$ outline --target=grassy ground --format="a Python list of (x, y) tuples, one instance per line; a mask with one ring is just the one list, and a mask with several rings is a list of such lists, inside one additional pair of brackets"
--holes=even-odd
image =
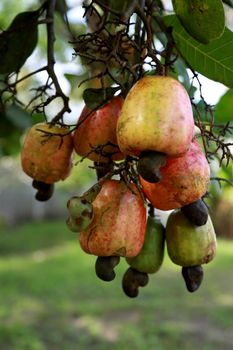
[(231, 350), (233, 346), (233, 280), (232, 275), (233, 253), (233, 242), (219, 241), (218, 254), (214, 261), (205, 267), (205, 277), (202, 285), (196, 293), (191, 294), (187, 292), (178, 267), (172, 264), (167, 257), (161, 270), (150, 278), (150, 285), (140, 290), (139, 298), (129, 299), (123, 293), (121, 287), (121, 277), (126, 268), (124, 260), (116, 269), (117, 275), (115, 280), (109, 283), (103, 282), (96, 277), (94, 271), (95, 258), (85, 254), (81, 251), (74, 235), (68, 232), (63, 222), (29, 224), (0, 233), (0, 350), (108, 350), (132, 350), (193, 350), (197, 348), (204, 350)]

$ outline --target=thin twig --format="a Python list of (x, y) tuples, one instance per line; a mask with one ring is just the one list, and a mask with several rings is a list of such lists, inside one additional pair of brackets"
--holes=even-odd
[(51, 0), (48, 2), (46, 16), (47, 21), (48, 21), (46, 25), (47, 27), (47, 60), (48, 62), (47, 71), (49, 75), (53, 82), (56, 92), (57, 97), (61, 97), (63, 101), (63, 107), (59, 113), (53, 118), (52, 123), (54, 124), (60, 120), (61, 119), (62, 119), (64, 113), (66, 112), (70, 113), (72, 111), (69, 107), (69, 97), (65, 95), (59, 83), (58, 79), (54, 70), (55, 61), (54, 52), (54, 44), (55, 40), (54, 27), (54, 15), (56, 0)]
[(33, 75), (34, 75), (40, 72), (45, 71), (46, 71), (48, 67), (47, 66), (43, 66), (45, 67), (42, 67), (30, 73), (29, 73), (21, 78), (17, 80), (13, 83), (8, 84), (8, 87), (13, 87), (20, 83), (21, 82), (27, 79)]
[(135, 10), (136, 14), (140, 17), (144, 25), (147, 35), (146, 42), (145, 44), (148, 51), (148, 56), (151, 57), (156, 64), (157, 68), (158, 74), (163, 75), (164, 75), (164, 67), (163, 65), (158, 58), (157, 58), (155, 49), (153, 48), (154, 42), (153, 38), (153, 34), (150, 22), (144, 11), (142, 10), (140, 6), (136, 5)]
[(217, 181), (220, 185), (221, 180), (223, 182), (225, 182), (231, 186), (233, 186), (233, 182), (230, 180), (225, 178), (217, 177), (211, 177), (210, 180), (213, 181)]

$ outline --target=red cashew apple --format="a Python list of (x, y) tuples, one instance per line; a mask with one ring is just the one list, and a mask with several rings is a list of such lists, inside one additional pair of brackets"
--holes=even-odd
[(94, 218), (90, 225), (84, 230), (80, 232), (79, 239), (81, 247), (85, 252), (98, 256), (117, 256), (132, 257), (137, 255), (142, 248), (144, 242), (146, 229), (146, 208), (140, 193), (134, 184), (126, 185), (123, 181), (113, 180), (106, 180), (103, 184), (102, 188), (93, 203)]
[(194, 123), (192, 109), (189, 96), (181, 83), (173, 78), (166, 76), (145, 76), (136, 83), (131, 89), (125, 99), (117, 124), (117, 134), (118, 144), (122, 152), (129, 155), (138, 155), (144, 151), (154, 151), (164, 153), (169, 156), (178, 156), (185, 153), (189, 148), (194, 135)]
[(78, 122), (78, 126), (73, 135), (75, 151), (81, 156), (86, 156), (93, 161), (102, 162), (108, 162), (109, 158), (113, 160), (120, 160), (124, 158), (124, 156), (120, 151), (117, 144), (116, 129), (116, 125), (123, 103), (123, 98), (119, 96), (114, 97), (106, 104), (101, 108), (91, 113), (90, 109), (85, 105)]
[(31, 127), (26, 135), (21, 154), (21, 163), (23, 171), (33, 179), (48, 184), (52, 184), (60, 180), (64, 180), (69, 174), (72, 164), (71, 157), (73, 149), (73, 140), (68, 128), (53, 125), (46, 123), (39, 123)]
[(167, 159), (166, 165), (160, 168), (161, 177), (162, 179), (156, 183), (150, 183), (146, 181), (140, 176), (140, 180), (144, 194), (155, 208), (162, 210), (169, 210), (182, 207), (183, 206), (193, 202), (200, 198), (206, 193), (209, 181), (210, 173), (209, 165), (201, 148), (197, 141), (193, 141), (188, 152), (181, 157)]

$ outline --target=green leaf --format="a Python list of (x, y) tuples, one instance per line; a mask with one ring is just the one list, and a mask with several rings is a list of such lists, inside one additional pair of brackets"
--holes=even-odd
[(229, 179), (231, 181), (233, 181), (233, 163), (228, 163), (230, 164), (226, 165), (223, 163), (221, 165), (221, 170), (225, 173), (225, 177)]
[[(4, 111), (0, 111), (0, 125), (1, 123), (0, 132), (0, 155), (10, 155), (17, 154), (20, 149), (20, 139), (25, 129), (23, 128), (24, 124), (27, 127), (31, 125), (31, 120), (30, 115), (22, 117), (23, 121), (21, 121), (22, 113), (23, 115), (23, 110), (19, 107), (15, 105), (6, 107)], [(27, 118), (27, 123), (26, 121)]]
[(224, 33), (221, 38), (217, 39), (206, 45), (199, 43), (188, 34), (175, 15), (171, 15), (164, 17), (164, 23), (168, 26), (173, 28), (172, 35), (178, 50), (179, 50), (183, 57), (191, 67), (194, 70), (202, 74), (208, 78), (222, 83), (231, 88), (233, 88), (233, 33), (227, 28), (225, 28)]
[(80, 76), (76, 75), (78, 74), (65, 73), (64, 75), (66, 79), (67, 79), (70, 84), (72, 89), (77, 86), (80, 80)]
[(97, 89), (91, 88), (84, 90), (83, 95), (83, 99), (88, 108), (92, 109), (90, 110), (98, 108), (102, 106), (106, 103), (114, 96), (115, 92), (119, 90), (119, 88), (113, 88), (109, 87), (107, 88), (103, 88)]
[[(124, 30), (125, 25), (122, 23), (126, 23), (135, 10), (136, 5), (138, 4), (139, 0), (109, 0), (107, 6), (110, 10), (107, 15), (106, 28), (112, 35), (116, 35), (117, 32), (120, 31)], [(119, 20), (120, 18), (120, 22), (119, 24)]]
[(28, 114), (25, 110), (14, 104), (13, 104), (7, 108), (5, 114), (7, 119), (17, 128), (21, 130), (25, 130), (27, 128), (32, 125), (32, 119), (29, 113)]
[(0, 74), (8, 74), (13, 72), (17, 72), (22, 66), (33, 51), (37, 43), (38, 37), (38, 32), (37, 23), (39, 15), (39, 11), (30, 11), (26, 12), (23, 12), (17, 15), (13, 20), (8, 29), (0, 34)]
[(133, 12), (138, 2), (138, 0), (110, 0), (107, 5), (110, 9), (111, 10), (118, 13), (123, 15), (126, 22)]
[[(200, 99), (198, 103), (196, 105), (197, 109), (196, 111), (196, 108), (193, 108), (193, 112), (195, 120), (199, 118), (199, 116), (202, 121), (209, 121), (208, 113), (206, 111), (206, 106), (204, 101), (202, 100), (204, 99)], [(198, 109), (198, 114), (197, 112)]]
[(180, 0), (172, 0), (173, 7), (176, 14), (184, 27), (191, 36), (198, 41), (203, 44), (207, 44), (213, 40), (219, 38), (223, 34), (225, 26), (225, 17), (223, 4), (221, 0)]
[(60, 14), (60, 16), (64, 19), (67, 13), (67, 12), (69, 9), (67, 5), (65, 0), (57, 0), (55, 6), (55, 11)]
[(129, 72), (127, 70), (123, 70), (118, 68), (112, 67), (114, 68), (109, 68), (109, 72), (110, 72), (112, 78), (111, 83), (118, 82), (118, 83), (123, 85), (127, 83), (129, 79)]
[(217, 121), (221, 123), (232, 121), (233, 121), (233, 89), (229, 89), (220, 99), (216, 106), (215, 107), (215, 121)]
[(179, 57), (174, 63), (174, 67), (177, 74), (182, 77), (183, 81), (182, 83), (184, 87), (188, 90), (190, 89), (190, 80), (189, 76), (187, 72), (187, 68), (184, 63)]
[(233, 0), (223, 0), (224, 3), (233, 8)]
[(4, 110), (0, 110), (0, 156), (17, 154), (21, 148), (21, 137), (25, 130), (27, 128), (36, 123), (44, 121), (44, 116), (41, 114), (35, 114), (32, 116), (19, 106), (15, 104), (11, 104), (13, 105), (5, 106)]

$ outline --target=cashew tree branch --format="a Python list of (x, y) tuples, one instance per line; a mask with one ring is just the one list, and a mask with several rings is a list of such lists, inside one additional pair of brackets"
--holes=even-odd
[(69, 106), (69, 97), (65, 95), (61, 87), (54, 69), (55, 63), (56, 63), (54, 55), (54, 43), (56, 39), (55, 40), (54, 27), (54, 14), (56, 2), (56, 0), (51, 0), (47, 2), (46, 20), (47, 32), (47, 72), (53, 83), (55, 88), (55, 93), (56, 91), (54, 98), (61, 97), (63, 101), (63, 107), (57, 115), (53, 118), (52, 123), (56, 123), (62, 119), (64, 113), (66, 112), (70, 113), (71, 111), (70, 107)]

